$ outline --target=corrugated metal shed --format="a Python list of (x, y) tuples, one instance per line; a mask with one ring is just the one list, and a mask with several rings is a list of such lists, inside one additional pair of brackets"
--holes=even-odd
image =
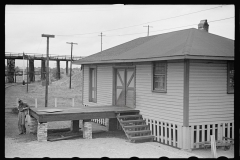
[(182, 30), (168, 33), (145, 37), (138, 38), (133, 40), (119, 45), (97, 53), (84, 58), (78, 61), (72, 62), (75, 64), (81, 64), (104, 63), (130, 62), (152, 61), (159, 60), (182, 59), (202, 59), (225, 60), (234, 60), (234, 40), (233, 40), (216, 35), (193, 28)]

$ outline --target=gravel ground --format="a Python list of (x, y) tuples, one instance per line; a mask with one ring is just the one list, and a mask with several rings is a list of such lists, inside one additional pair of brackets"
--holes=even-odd
[[(20, 98), (32, 105), (34, 105), (34, 98), (44, 99), (44, 87), (37, 82), (29, 85), (29, 93), (26, 93), (26, 86), (16, 85), (5, 89), (5, 155), (6, 158), (20, 157), (23, 158), (40, 158), (44, 157), (57, 158), (69, 158), (73, 157), (88, 158), (98, 158), (102, 157), (117, 158), (128, 158), (132, 157), (147, 158), (157, 158), (161, 157), (176, 158), (186, 158), (194, 156), (200, 158), (211, 158), (211, 150), (194, 150), (191, 152), (184, 151), (156, 142), (134, 143), (129, 143), (123, 131), (106, 132), (106, 128), (97, 124), (93, 123), (93, 139), (84, 139), (81, 137), (73, 139), (50, 142), (51, 141), (43, 142), (38, 142), (35, 134), (18, 135), (17, 122), (17, 115), (6, 109), (16, 107), (16, 98)], [(80, 82), (79, 83), (80, 76), (76, 74), (73, 80), (72, 89), (70, 90), (67, 85), (68, 77), (62, 79), (51, 84), (49, 88), (49, 96), (52, 100), (54, 96), (63, 97), (69, 97), (74, 96), (77, 101), (75, 102), (76, 106), (80, 106), (81, 95)], [(61, 122), (52, 122), (48, 123), (48, 129), (69, 128), (70, 126), (70, 121), (65, 121)], [(225, 156), (229, 158), (233, 158), (233, 149), (228, 151), (223, 151), (223, 149), (218, 149), (217, 152), (218, 156)], [(64, 133), (48, 133), (48, 137), (54, 138), (72, 134), (69, 132)], [(54, 101), (49, 101), (50, 105), (54, 105)], [(63, 101), (63, 104), (68, 102)]]

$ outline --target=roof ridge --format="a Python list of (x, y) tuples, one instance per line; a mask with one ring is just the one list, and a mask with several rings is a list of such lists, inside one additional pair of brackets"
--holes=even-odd
[(189, 32), (189, 33), (186, 40), (185, 45), (182, 52), (185, 56), (189, 54), (190, 54), (190, 53), (192, 46), (194, 35), (195, 30), (194, 29), (190, 29)]

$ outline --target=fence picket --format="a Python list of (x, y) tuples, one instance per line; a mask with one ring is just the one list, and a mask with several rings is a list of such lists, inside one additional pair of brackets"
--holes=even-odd
[[(215, 138), (216, 138), (215, 131), (215, 124), (212, 124), (213, 128), (212, 126), (212, 136), (213, 134)], [(216, 139), (215, 139), (215, 140), (216, 140)]]
[(204, 142), (205, 140), (205, 125), (202, 125), (202, 137), (201, 142)]
[(172, 145), (172, 140), (171, 127), (172, 129), (171, 125), (173, 125), (169, 123), (169, 128), (168, 126), (169, 130), (168, 128), (169, 132), (169, 144)]
[(222, 140), (222, 134), (221, 123), (218, 124), (217, 132), (218, 132), (217, 136), (218, 136), (217, 140)]
[(157, 121), (157, 140), (159, 143), (159, 135), (160, 137), (159, 133), (160, 135), (159, 128), (159, 121)]
[(152, 121), (153, 120), (149, 119), (150, 123), (149, 123), (151, 132), (153, 135), (152, 126)]
[(175, 135), (176, 137), (175, 131), (176, 133), (176, 127), (174, 123), (173, 126), (173, 146), (177, 147), (176, 146), (176, 138)]
[(164, 128), (165, 132), (164, 139), (164, 143), (167, 144), (167, 124), (168, 123), (164, 122)]
[(163, 139), (163, 122), (161, 122), (161, 142), (163, 143), (164, 142)]
[(156, 131), (155, 120), (153, 120), (153, 131), (154, 135), (153, 133), (154, 137), (155, 135), (154, 140), (156, 140)]
[[(199, 125), (195, 126), (197, 127), (196, 134), (196, 143), (200, 142), (199, 141)], [(197, 143), (196, 148), (199, 148), (199, 145)]]
[(207, 127), (207, 141), (210, 141), (210, 124), (208, 124)]
[[(227, 137), (230, 138), (230, 123), (228, 123), (227, 126)], [(229, 143), (229, 140), (228, 141)]]

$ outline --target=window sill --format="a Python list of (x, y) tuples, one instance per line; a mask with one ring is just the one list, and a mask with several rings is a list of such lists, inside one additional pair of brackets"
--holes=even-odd
[(157, 93), (167, 93), (167, 91), (162, 91), (152, 90), (152, 92)]
[(227, 94), (234, 94), (234, 92), (227, 92)]

